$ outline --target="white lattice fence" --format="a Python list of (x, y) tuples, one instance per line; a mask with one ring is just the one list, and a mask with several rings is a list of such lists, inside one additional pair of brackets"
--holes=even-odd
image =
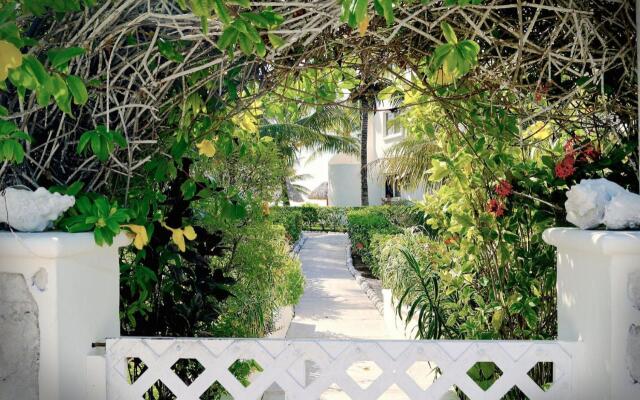
[[(571, 399), (572, 357), (576, 344), (556, 342), (522, 341), (353, 341), (331, 340), (278, 340), (122, 338), (107, 340), (107, 384), (108, 400), (122, 400), (141, 399), (151, 386), (160, 381), (180, 400), (198, 400), (216, 382), (227, 390), (235, 400), (259, 400), (274, 383), (285, 392), (287, 400), (307, 400), (327, 398), (327, 390), (339, 390), (353, 400), (395, 399), (440, 399), (455, 386), (471, 399), (500, 399), (515, 386), (530, 399)], [(478, 362), (493, 362), (502, 375), (485, 392), (467, 373)], [(251, 376), (250, 383), (245, 387), (228, 368), (238, 360), (255, 360), (262, 369)], [(542, 362), (553, 363), (553, 383), (545, 391), (527, 374), (535, 365)], [(172, 369), (178, 360), (196, 360), (201, 367), (194, 381), (185, 383)], [(146, 369), (132, 384), (129, 373), (133, 359), (144, 364)], [(433, 376), (432, 369), (435, 364), (438, 368), (437, 378), (425, 382), (424, 377)], [(363, 372), (375, 374), (363, 382)], [(353, 368), (364, 365), (359, 371)]]

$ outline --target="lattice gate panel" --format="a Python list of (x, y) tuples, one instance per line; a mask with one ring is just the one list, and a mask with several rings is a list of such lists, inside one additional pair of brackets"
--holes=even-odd
[[(530, 399), (571, 399), (572, 356), (576, 343), (537, 341), (385, 341), (209, 339), (121, 338), (107, 340), (107, 400), (123, 400), (142, 399), (145, 393), (159, 381), (179, 400), (198, 400), (215, 383), (222, 386), (236, 400), (259, 400), (274, 383), (285, 392), (287, 400), (318, 400), (324, 392), (336, 386), (353, 400), (376, 400), (389, 390), (404, 394), (409, 399), (440, 399), (456, 387), (472, 400), (500, 399), (516, 387)], [(501, 374), (497, 380), (483, 390), (467, 372), (479, 361), (488, 366), (491, 362)], [(553, 363), (553, 383), (544, 389), (532, 380), (528, 373), (537, 363)], [(261, 370), (250, 377), (250, 382), (240, 383), (229, 368), (238, 360), (254, 360)], [(189, 360), (199, 366), (198, 375), (192, 382), (186, 382), (177, 375), (171, 367), (181, 360)], [(129, 375), (132, 359), (138, 360), (146, 368), (132, 384)], [(371, 376), (365, 378), (361, 376), (366, 373)], [(437, 365), (436, 373), (432, 370)]]

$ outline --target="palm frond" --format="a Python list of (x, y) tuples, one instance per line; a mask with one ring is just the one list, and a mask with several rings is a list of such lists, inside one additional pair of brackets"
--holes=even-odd
[(293, 184), (292, 182), (291, 186), (298, 192), (302, 194), (308, 195), (310, 193), (310, 189), (300, 184)]
[(313, 151), (326, 152), (336, 152), (357, 153), (359, 150), (359, 145), (356, 139), (350, 137), (342, 136), (326, 133), (298, 124), (271, 124), (260, 127), (260, 136), (271, 136), (282, 149), (289, 148), (294, 151), (299, 151), (305, 149)]
[(427, 181), (427, 176), (426, 171), (431, 167), (431, 155), (435, 147), (425, 138), (408, 137), (404, 140), (390, 147), (387, 151), (384, 158), (374, 161), (371, 165), (371, 170), (378, 171), (382, 175), (387, 175), (392, 177), (398, 182), (401, 187), (408, 189), (414, 189)]
[(350, 136), (352, 132), (358, 129), (359, 125), (359, 115), (358, 111), (350, 108), (341, 107), (336, 105), (330, 105), (317, 108), (313, 113), (308, 116), (297, 121), (298, 124), (320, 132), (332, 132), (340, 136)]

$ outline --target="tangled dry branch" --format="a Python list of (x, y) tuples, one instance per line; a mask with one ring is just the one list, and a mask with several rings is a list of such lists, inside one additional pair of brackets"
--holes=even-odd
[[(239, 51), (231, 55), (219, 51), (215, 44), (223, 29), (218, 20), (211, 18), (208, 33), (203, 33), (199, 18), (182, 10), (171, 0), (110, 0), (91, 10), (56, 21), (43, 18), (32, 18), (19, 22), (34, 36), (47, 38), (31, 51), (37, 54), (55, 46), (81, 46), (87, 53), (72, 63), (70, 72), (90, 82), (90, 101), (69, 117), (54, 107), (39, 107), (32, 95), (22, 104), (15, 95), (3, 94), (1, 100), (12, 113), (10, 117), (35, 138), (22, 166), (0, 166), (0, 186), (19, 183), (33, 186), (69, 183), (79, 179), (89, 183), (87, 189), (96, 190), (114, 178), (126, 186), (133, 175), (142, 173), (142, 166), (162, 148), (156, 144), (170, 127), (167, 118), (171, 110), (183, 107), (192, 92), (206, 88), (211, 96), (220, 95), (225, 89), (225, 78), (231, 69), (240, 69), (240, 82), (259, 81), (261, 94), (279, 85), (287, 85), (305, 69), (349, 65), (362, 82), (349, 99), (339, 102), (345, 106), (385, 76), (405, 70), (419, 70), (420, 62), (442, 42), (439, 26), (444, 19), (453, 26), (459, 37), (473, 39), (481, 45), (479, 66), (465, 78), (476, 83), (478, 88), (495, 92), (497, 104), (505, 92), (522, 97), (544, 89), (549, 106), (535, 113), (510, 101), (512, 109), (519, 113), (523, 124), (540, 117), (566, 119), (566, 106), (579, 99), (596, 127), (621, 126), (623, 136), (636, 133), (635, 8), (629, 1), (521, 0), (487, 0), (481, 6), (447, 7), (438, 2), (425, 5), (418, 3), (396, 10), (396, 22), (388, 27), (381, 18), (373, 17), (364, 36), (350, 29), (340, 19), (341, 9), (336, 0), (289, 1), (256, 1), (251, 4), (256, 9), (270, 8), (284, 16), (285, 22), (273, 32), (284, 38), (285, 44), (277, 49), (270, 49), (265, 58), (245, 57)], [(79, 135), (99, 124), (121, 130), (127, 139), (128, 147), (114, 152), (106, 163), (75, 153)], [(159, 41), (177, 41), (182, 61), (170, 61), (157, 51)], [(598, 94), (585, 98), (583, 87), (590, 84), (609, 94), (605, 103)], [(425, 80), (420, 90), (433, 90)]]

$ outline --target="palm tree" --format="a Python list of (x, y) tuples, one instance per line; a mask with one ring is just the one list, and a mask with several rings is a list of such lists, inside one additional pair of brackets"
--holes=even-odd
[(360, 124), (360, 160), (361, 168), (360, 172), (361, 190), (361, 206), (369, 206), (368, 189), (368, 153), (367, 155), (368, 147), (367, 145), (368, 141), (368, 124), (369, 100), (365, 95), (360, 101), (361, 106), (360, 115), (361, 113)]
[[(260, 127), (260, 135), (272, 137), (281, 155), (285, 158), (289, 167), (293, 168), (297, 159), (298, 152), (305, 150), (311, 150), (313, 154), (337, 152), (356, 154), (359, 149), (358, 141), (350, 135), (357, 128), (354, 111), (341, 107), (332, 105), (315, 108), (305, 117), (292, 122), (283, 122), (269, 123)], [(282, 184), (282, 200), (284, 205), (290, 205), (288, 189), (290, 183), (289, 178), (285, 178)]]
[(427, 171), (431, 166), (431, 155), (436, 147), (430, 139), (423, 137), (418, 137), (410, 135), (400, 142), (393, 145), (385, 152), (385, 156), (374, 163), (372, 163), (371, 167), (383, 172), (384, 174), (393, 178), (402, 187), (408, 189), (413, 189), (427, 182)]

